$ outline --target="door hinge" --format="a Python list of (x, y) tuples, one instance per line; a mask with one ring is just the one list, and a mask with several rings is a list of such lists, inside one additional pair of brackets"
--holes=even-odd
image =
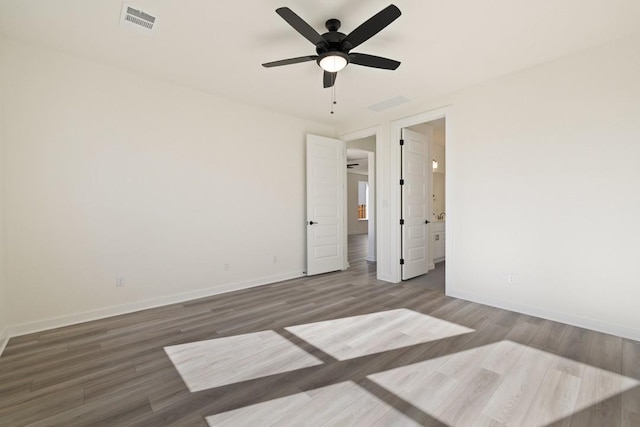
[(400, 179), (400, 184), (401, 186), (404, 185), (405, 182), (404, 179)]
[(404, 139), (400, 139), (399, 143), (401, 147), (402, 146), (404, 145)]
[(402, 257), (400, 260), (400, 265), (404, 265), (405, 261)]
[(404, 225), (405, 222), (404, 219), (400, 219), (400, 225)]

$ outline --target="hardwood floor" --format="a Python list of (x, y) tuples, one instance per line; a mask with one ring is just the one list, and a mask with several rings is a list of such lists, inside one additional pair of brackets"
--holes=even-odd
[(640, 426), (640, 343), (600, 333), (451, 298), (443, 295), (443, 263), (436, 274), (393, 285), (375, 279), (375, 264), (364, 261), (366, 242), (362, 236), (351, 236), (349, 249), (350, 265), (349, 271), (302, 278), (10, 339), (0, 362), (0, 426), (72, 426), (341, 425), (516, 426), (525, 425), (583, 426)]

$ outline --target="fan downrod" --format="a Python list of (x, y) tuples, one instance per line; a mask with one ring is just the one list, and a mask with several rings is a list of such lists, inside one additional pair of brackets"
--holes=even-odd
[(341, 24), (340, 20), (336, 19), (330, 19), (326, 21), (325, 26), (326, 27), (328, 31), (332, 32), (336, 31), (340, 28)]

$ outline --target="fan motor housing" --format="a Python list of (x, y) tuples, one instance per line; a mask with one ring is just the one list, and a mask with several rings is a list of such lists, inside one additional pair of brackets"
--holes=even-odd
[(346, 38), (345, 34), (335, 31), (322, 34), (322, 37), (326, 43), (322, 44), (318, 44), (316, 47), (316, 51), (319, 55), (325, 52), (330, 51), (334, 51), (349, 52), (343, 47), (342, 40)]

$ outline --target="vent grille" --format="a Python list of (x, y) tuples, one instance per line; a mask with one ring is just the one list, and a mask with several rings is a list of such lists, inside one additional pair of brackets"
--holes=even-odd
[(144, 11), (137, 9), (126, 4), (123, 4), (121, 15), (121, 25), (135, 28), (144, 32), (149, 32), (153, 29), (156, 22), (156, 17), (144, 12)]
[(368, 109), (375, 112), (379, 112), (384, 110), (398, 106), (402, 104), (410, 102), (410, 100), (403, 96), (397, 96), (395, 97), (376, 104), (369, 106)]

